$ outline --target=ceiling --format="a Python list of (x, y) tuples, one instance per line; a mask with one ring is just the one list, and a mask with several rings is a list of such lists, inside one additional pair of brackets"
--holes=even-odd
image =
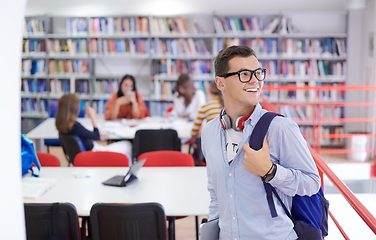
[(347, 1), (354, 1), (352, 0), (261, 0), (168, 0), (77, 0), (27, 0), (26, 16), (44, 15), (45, 14), (59, 16), (95, 16), (118, 15), (168, 15), (191, 14), (210, 14), (214, 13), (219, 14), (237, 15), (246, 14), (264, 14), (268, 12), (275, 13), (281, 11), (341, 11), (346, 10)]

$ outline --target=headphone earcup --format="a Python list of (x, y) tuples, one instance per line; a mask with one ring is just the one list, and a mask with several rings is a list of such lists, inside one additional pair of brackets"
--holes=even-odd
[(221, 115), (220, 120), (221, 124), (223, 129), (230, 129), (232, 124), (231, 125), (231, 120), (229, 116), (225, 114), (223, 115)]
[(245, 122), (248, 118), (248, 116), (239, 116), (235, 118), (234, 121), (233, 127), (235, 131), (243, 131), (244, 127), (244, 120)]

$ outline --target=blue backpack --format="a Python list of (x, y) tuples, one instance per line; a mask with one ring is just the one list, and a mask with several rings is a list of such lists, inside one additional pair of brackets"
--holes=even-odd
[[(288, 216), (294, 224), (294, 229), (300, 240), (321, 240), (328, 235), (328, 215), (329, 201), (325, 199), (321, 186), (317, 193), (311, 196), (301, 196), (297, 195), (293, 196), (291, 213), (284, 204), (273, 186), (263, 181), (267, 197), (269, 207), (272, 217), (278, 216), (273, 201), (272, 194), (274, 194), (282, 206)], [(262, 149), (262, 144), (271, 122), (274, 117), (282, 115), (272, 112), (266, 112), (257, 123), (251, 135), (249, 144), (252, 149), (257, 150)]]
[(36, 154), (33, 142), (25, 137), (25, 136), (21, 134), (21, 159), (22, 171), (22, 175), (25, 175), (26, 173), (31, 172), (32, 176), (39, 176), (35, 174), (34, 173), (32, 167), (33, 163), (37, 168), (39, 172), (41, 167), (41, 166), (37, 157)]

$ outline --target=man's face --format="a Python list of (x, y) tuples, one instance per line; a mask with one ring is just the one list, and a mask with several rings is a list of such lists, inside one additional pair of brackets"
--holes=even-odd
[[(223, 77), (216, 77), (217, 86), (222, 92), (225, 102), (227, 108), (248, 109), (255, 106), (259, 101), (259, 99), (263, 85), (263, 81), (258, 81), (253, 74), (250, 82), (244, 83), (240, 82), (239, 79), (238, 74), (225, 78)], [(261, 67), (257, 59), (253, 56), (247, 57), (235, 57), (228, 62), (229, 69), (228, 73), (235, 72), (242, 70), (255, 70)]]

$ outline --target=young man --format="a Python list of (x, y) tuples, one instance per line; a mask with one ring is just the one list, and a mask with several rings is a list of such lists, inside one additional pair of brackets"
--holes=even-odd
[(320, 179), (317, 169), (297, 124), (290, 119), (283, 117), (275, 117), (270, 126), (262, 149), (255, 151), (249, 147), (249, 138), (256, 123), (266, 111), (259, 105), (259, 98), (261, 93), (266, 72), (261, 66), (253, 50), (245, 46), (232, 46), (219, 52), (215, 60), (216, 83), (224, 98), (224, 108), (219, 117), (205, 125), (202, 135), (202, 143), (203, 153), (207, 162), (208, 184), (211, 200), (209, 211), (209, 220), (219, 217), (220, 239), (231, 239), (284, 240), (297, 239), (292, 223), (274, 196), (274, 203), (279, 216), (272, 218), (266, 197), (266, 193), (262, 181), (268, 182), (275, 187), (286, 206), (291, 206), (292, 198), (295, 194), (302, 195), (311, 195), (318, 192), (320, 185)]

